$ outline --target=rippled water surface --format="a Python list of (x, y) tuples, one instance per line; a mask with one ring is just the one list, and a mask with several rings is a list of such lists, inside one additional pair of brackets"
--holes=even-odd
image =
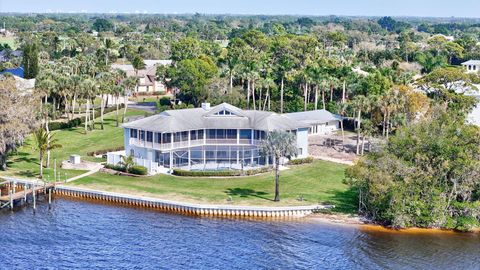
[(62, 199), (57, 199), (50, 211), (46, 204), (38, 204), (36, 214), (30, 207), (0, 212), (0, 269), (40, 268), (71, 269), (79, 268), (90, 269), (98, 268), (113, 269), (301, 269), (477, 269), (480, 265), (480, 236), (473, 234), (456, 234), (450, 233), (430, 234), (395, 233), (364, 230), (349, 226), (325, 224), (309, 220), (290, 222), (198, 218), (166, 214), (154, 211)]

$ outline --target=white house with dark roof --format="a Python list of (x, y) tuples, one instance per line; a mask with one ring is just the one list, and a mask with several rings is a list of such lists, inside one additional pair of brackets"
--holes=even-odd
[(461, 65), (465, 67), (467, 73), (474, 73), (479, 71), (480, 69), (480, 60), (469, 60), (467, 61), (462, 63)]
[(273, 163), (273, 159), (262, 154), (259, 148), (267, 133), (276, 130), (280, 130), (294, 133), (296, 137), (298, 153), (296, 158), (303, 158), (308, 156), (308, 132), (325, 132), (338, 126), (339, 117), (324, 110), (286, 114), (278, 114), (274, 112), (241, 109), (226, 103), (211, 107), (209, 103), (203, 103), (201, 108), (195, 108), (176, 110), (168, 110), (156, 115), (123, 124), (125, 151), (107, 153), (107, 163), (116, 164), (120, 161), (122, 155), (133, 155), (136, 164), (147, 167), (149, 173), (170, 172), (175, 168), (187, 170), (239, 170), (267, 166)]

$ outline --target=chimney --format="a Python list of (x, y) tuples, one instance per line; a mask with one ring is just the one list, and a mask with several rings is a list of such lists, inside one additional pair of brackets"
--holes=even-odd
[(210, 103), (202, 103), (202, 109), (206, 110), (206, 111), (210, 110)]

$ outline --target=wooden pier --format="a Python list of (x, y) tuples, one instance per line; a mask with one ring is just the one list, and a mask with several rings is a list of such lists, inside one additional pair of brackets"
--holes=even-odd
[(4, 208), (8, 207), (13, 209), (14, 205), (21, 203), (26, 203), (28, 198), (32, 199), (34, 209), (36, 205), (36, 199), (40, 194), (49, 195), (49, 202), (51, 202), (51, 193), (55, 186), (55, 183), (47, 183), (39, 181), (35, 181), (15, 179), (8, 179), (0, 182), (0, 208)]

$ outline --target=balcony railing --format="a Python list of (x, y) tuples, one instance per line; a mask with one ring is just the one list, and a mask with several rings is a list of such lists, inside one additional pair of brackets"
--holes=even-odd
[(140, 140), (136, 138), (129, 138), (129, 144), (135, 146), (151, 148), (158, 150), (166, 150), (196, 146), (207, 145), (259, 145), (261, 142), (261, 140), (239, 139), (240, 140), (234, 139), (203, 139), (187, 141), (169, 143), (165, 143), (159, 144), (161, 143), (148, 142)]

